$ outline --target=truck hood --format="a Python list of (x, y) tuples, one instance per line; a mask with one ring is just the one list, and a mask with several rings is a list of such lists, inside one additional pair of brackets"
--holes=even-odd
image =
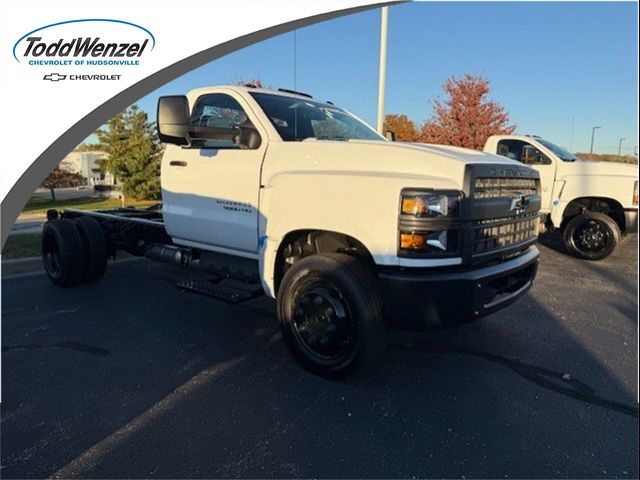
[(517, 166), (523, 168), (521, 163), (501, 156), (463, 148), (438, 145), (411, 143), (355, 140), (345, 141), (335, 141), (308, 139), (301, 142), (271, 142), (268, 148), (268, 160), (263, 171), (265, 184), (269, 184), (281, 175), (291, 175), (320, 174), (340, 177), (351, 176), (364, 177), (369, 176), (393, 178), (408, 186), (438, 185), (438, 189), (443, 187), (462, 189), (466, 165), (482, 163)]
[(328, 149), (338, 146), (343, 147), (346, 151), (354, 149), (365, 148), (376, 152), (382, 157), (393, 155), (398, 161), (402, 158), (413, 158), (417, 155), (424, 159), (436, 160), (445, 164), (451, 162), (466, 164), (473, 163), (487, 163), (523, 166), (521, 163), (499, 155), (484, 152), (460, 147), (433, 144), (398, 142), (386, 142), (371, 140), (333, 141), (308, 139), (301, 143), (308, 146), (314, 144), (320, 147), (324, 146)]
[(397, 149), (398, 152), (403, 152), (407, 150), (412, 150), (426, 154), (431, 158), (435, 157), (444, 162), (450, 161), (461, 162), (465, 164), (474, 163), (486, 163), (512, 165), (522, 165), (521, 163), (507, 158), (503, 156), (465, 148), (452, 146), (420, 143), (413, 143), (393, 142), (384, 144), (384, 147)]
[(583, 161), (577, 161), (575, 162), (563, 162), (561, 169), (561, 176), (571, 176), (575, 175), (584, 176), (610, 176), (638, 178), (638, 167), (635, 165), (611, 162)]

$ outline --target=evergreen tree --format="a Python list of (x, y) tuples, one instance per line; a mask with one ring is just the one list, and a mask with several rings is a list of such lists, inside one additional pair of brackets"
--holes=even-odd
[(139, 200), (160, 198), (160, 159), (162, 148), (157, 136), (154, 124), (148, 121), (147, 114), (139, 109), (135, 104), (109, 120), (101, 129), (96, 132), (98, 139), (97, 149), (106, 153), (106, 157), (100, 161), (101, 168), (111, 173), (122, 186), (124, 196)]

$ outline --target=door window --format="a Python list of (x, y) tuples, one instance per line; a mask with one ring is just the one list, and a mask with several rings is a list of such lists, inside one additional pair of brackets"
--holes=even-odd
[[(195, 126), (224, 128), (231, 129), (239, 127), (238, 132), (240, 136), (242, 132), (251, 131), (257, 135), (255, 128), (242, 107), (237, 100), (227, 94), (215, 93), (200, 96), (196, 101), (191, 116), (191, 124)], [(230, 138), (228, 139), (197, 139), (192, 142), (192, 146), (196, 148), (221, 149), (238, 149), (243, 148), (243, 142)]]
[(552, 163), (549, 157), (548, 157), (534, 146), (527, 142), (519, 140), (501, 140), (498, 144), (497, 153), (502, 156), (515, 160), (516, 160), (528, 165), (547, 165)]

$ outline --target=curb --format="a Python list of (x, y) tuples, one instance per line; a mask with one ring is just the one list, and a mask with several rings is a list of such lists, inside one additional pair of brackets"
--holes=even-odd
[(19, 221), (32, 221), (47, 220), (47, 218), (46, 213), (36, 214), (25, 214), (21, 213), (16, 219), (16, 223)]
[(18, 259), (2, 260), (1, 264), (2, 278), (21, 276), (35, 273), (43, 271), (42, 261), (42, 257), (28, 257)]

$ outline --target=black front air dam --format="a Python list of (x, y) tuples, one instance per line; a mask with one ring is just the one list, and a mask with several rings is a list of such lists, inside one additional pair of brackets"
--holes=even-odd
[(423, 269), (382, 269), (379, 273), (379, 280), (383, 296), (383, 310), (384, 318), (391, 327), (409, 330), (429, 330), (452, 327), (475, 320), (506, 307), (526, 293), (531, 286), (536, 275), (539, 256), (539, 252), (535, 246), (531, 246), (522, 255), (503, 262), (484, 267), (458, 271), (436, 273)]

